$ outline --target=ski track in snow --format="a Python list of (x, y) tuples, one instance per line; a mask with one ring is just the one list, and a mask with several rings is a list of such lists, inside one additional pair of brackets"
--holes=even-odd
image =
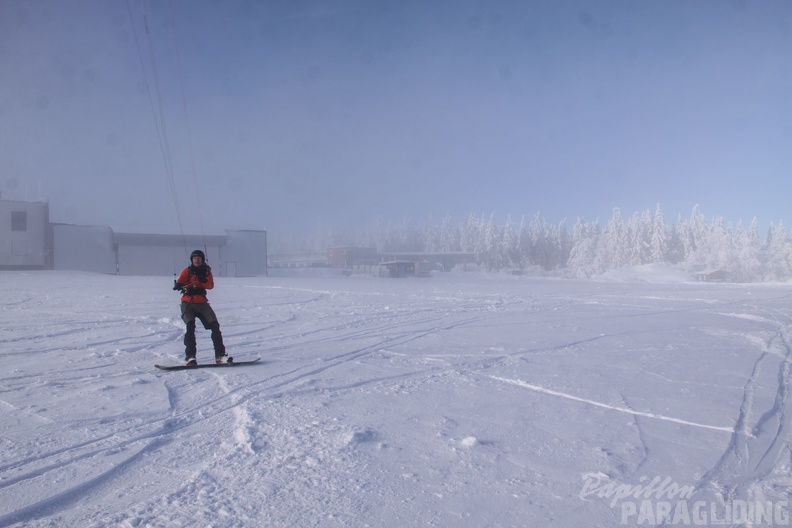
[[(743, 396), (735, 429), (727, 448), (715, 466), (702, 477), (697, 486), (698, 498), (708, 498), (723, 505), (737, 500), (753, 502), (788, 500), (792, 492), (792, 482), (790, 448), (790, 435), (792, 431), (792, 401), (789, 397), (789, 390), (792, 379), (792, 320), (787, 314), (777, 313), (770, 319), (766, 319), (758, 315), (736, 315), (749, 320), (775, 320), (779, 330), (768, 339), (763, 350), (757, 357), (752, 370), (744, 385)], [(756, 404), (755, 397), (761, 377), (769, 377), (775, 371), (776, 384), (772, 405), (767, 408)]]
[(588, 399), (582, 398), (569, 394), (552, 390), (547, 388), (527, 383), (521, 380), (510, 379), (494, 376), (490, 376), (494, 380), (514, 385), (545, 394), (559, 397), (586, 404), (640, 417), (650, 418), (660, 420), (664, 420), (690, 426), (733, 433), (734, 429), (731, 427), (725, 427), (702, 424), (654, 413), (645, 412), (617, 406), (610, 405)]
[[(788, 289), (758, 291), (779, 308), (766, 307), (739, 287), (619, 285), (500, 278), (474, 281), (449, 275), (421, 281), (384, 281), (360, 278), (219, 280), (211, 299), (220, 318), (227, 346), (239, 358), (262, 356), (262, 364), (225, 371), (154, 372), (154, 362), (181, 361), (181, 327), (176, 304), (157, 278), (127, 278), (77, 274), (64, 277), (113, 289), (117, 283), (137, 282), (138, 297), (82, 294), (62, 284), (63, 274), (3, 273), (9, 303), (0, 301), (0, 354), (13, 358), (0, 378), (0, 447), (6, 455), (0, 463), (0, 527), (98, 526), (401, 526), (421, 524), (448, 526), (619, 525), (619, 515), (605, 500), (579, 499), (580, 475), (595, 469), (627, 482), (643, 471), (663, 471), (684, 484), (698, 468), (697, 494), (719, 499), (785, 496), (790, 486), (790, 309), (784, 308)], [(720, 382), (686, 375), (690, 369), (705, 374), (727, 356), (737, 358)], [(692, 452), (663, 457), (669, 433)], [(210, 357), (208, 333), (199, 329), (199, 354)], [(739, 367), (747, 367), (742, 388), (734, 384)], [(697, 429), (713, 433), (699, 440), (689, 432)], [(684, 368), (667, 357), (688, 359)], [(765, 389), (772, 370), (773, 393)], [(700, 347), (692, 357), (685, 348)]]

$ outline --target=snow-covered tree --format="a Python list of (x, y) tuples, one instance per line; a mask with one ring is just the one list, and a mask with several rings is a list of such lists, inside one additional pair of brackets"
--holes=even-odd
[(471, 213), (464, 224), (462, 225), (460, 233), (460, 244), (462, 251), (470, 253), (476, 252), (477, 248), (477, 241), (479, 234), (479, 220), (475, 214)]
[(650, 245), (652, 225), (652, 218), (648, 210), (642, 215), (638, 215), (638, 212), (634, 213), (627, 225), (627, 237), (629, 244), (626, 253), (629, 264), (634, 265), (640, 265), (650, 261)]
[(423, 236), (423, 247), (425, 252), (435, 253), (440, 251), (441, 245), (441, 235), (436, 224), (435, 224), (431, 215), (424, 225)]
[(792, 241), (783, 223), (772, 224), (763, 243), (759, 234), (758, 221), (754, 218), (747, 230), (739, 221), (734, 228), (720, 216), (708, 221), (696, 204), (687, 220), (680, 215), (674, 225), (667, 225), (662, 205), (657, 204), (654, 214), (649, 210), (633, 213), (626, 224), (619, 208), (614, 208), (612, 216), (604, 230), (597, 221), (590, 224), (578, 218), (569, 235), (564, 221), (556, 225), (549, 224), (538, 211), (529, 223), (523, 215), (517, 229), (510, 214), (503, 225), (498, 224), (495, 214), (485, 215), (470, 214), (465, 221), (456, 226), (448, 213), (439, 226), (431, 216), (424, 225), (416, 226), (407, 218), (395, 223), (380, 218), (355, 233), (336, 231), (319, 223), (313, 240), (306, 239), (297, 250), (306, 251), (323, 245), (376, 245), (381, 252), (412, 251), (444, 252), (461, 251), (474, 253), (478, 263), (493, 271), (509, 268), (528, 269), (534, 266), (549, 270), (564, 270), (568, 276), (590, 276), (615, 268), (652, 262), (677, 264), (691, 272), (722, 270), (738, 281), (773, 280), (792, 280)]
[(517, 236), (518, 240), (518, 248), (520, 260), (520, 268), (525, 269), (529, 267), (531, 263), (530, 258), (531, 245), (529, 228), (525, 216), (522, 216)]
[(685, 257), (685, 252), (683, 240), (685, 227), (684, 223), (679, 223), (671, 228), (668, 240), (668, 245), (666, 251), (666, 258), (668, 263), (677, 264), (683, 262)]
[(771, 224), (768, 233), (767, 240), (765, 245), (766, 271), (766, 277), (770, 280), (786, 280), (792, 277), (792, 245), (789, 239), (786, 228), (782, 221), (777, 225)]
[(461, 250), (459, 238), (459, 231), (454, 225), (450, 214), (446, 214), (443, 220), (440, 230), (440, 251), (445, 252), (452, 252)]
[(504, 256), (501, 231), (495, 220), (495, 213), (492, 213), (485, 225), (484, 234), (484, 263), (488, 271), (496, 271), (502, 269), (503, 266)]
[(688, 238), (686, 252), (686, 259), (701, 246), (709, 236), (709, 227), (704, 216), (699, 210), (699, 206), (695, 205), (691, 214), (688, 232), (687, 230)]
[(656, 207), (655, 213), (652, 225), (652, 230), (650, 246), (650, 254), (651, 262), (658, 263), (668, 262), (669, 240), (670, 237), (665, 223), (663, 210), (659, 202)]
[(571, 243), (566, 226), (566, 221), (564, 218), (558, 225), (556, 229), (556, 239), (558, 243), (558, 250), (555, 256), (556, 261), (554, 264), (554, 268), (562, 268), (566, 267), (569, 257), (571, 249)]
[(503, 230), (502, 238), (503, 258), (504, 265), (509, 268), (516, 269), (522, 269), (520, 254), (519, 253), (519, 238), (514, 228), (511, 215), (508, 215)]
[(742, 222), (739, 222), (734, 233), (734, 252), (733, 271), (735, 280), (747, 282), (758, 281), (762, 280), (762, 266), (761, 243), (758, 231), (758, 224), (755, 217), (747, 231), (743, 227)]
[(591, 224), (585, 222), (579, 218), (573, 228), (571, 238), (571, 247), (566, 267), (570, 276), (581, 277), (589, 277), (603, 272), (604, 271), (598, 258), (598, 246), (601, 234), (598, 222)]
[(621, 216), (620, 208), (614, 208), (612, 217), (607, 225), (601, 238), (601, 242), (598, 246), (598, 251), (597, 260), (599, 265), (606, 269), (615, 269), (620, 268), (628, 264), (628, 250), (629, 244), (627, 228)]

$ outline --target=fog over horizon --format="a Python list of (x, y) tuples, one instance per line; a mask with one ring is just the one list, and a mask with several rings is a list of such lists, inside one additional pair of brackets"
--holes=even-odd
[(549, 221), (607, 220), (616, 206), (626, 215), (661, 205), (669, 222), (698, 206), (706, 216), (720, 215), (730, 221), (790, 222), (788, 201), (792, 187), (792, 3), (785, 1), (582, 1), (484, 2), (284, 1), (88, 0), (79, 2), (0, 0), (0, 191), (3, 199), (48, 200), (53, 222), (120, 226), (144, 230), (261, 229), (284, 232), (310, 231), (318, 224), (344, 229), (380, 218), (422, 220), (450, 215), (459, 220), (472, 213), (533, 217), (538, 212)]

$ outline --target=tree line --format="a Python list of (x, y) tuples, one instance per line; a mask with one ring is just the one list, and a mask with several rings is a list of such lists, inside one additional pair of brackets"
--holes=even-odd
[(761, 237), (756, 219), (748, 225), (727, 223), (722, 217), (706, 218), (695, 205), (689, 218), (679, 217), (675, 223), (668, 223), (659, 204), (653, 212), (634, 213), (626, 219), (617, 207), (606, 225), (579, 219), (569, 228), (566, 222), (550, 223), (539, 213), (529, 220), (523, 216), (518, 222), (510, 215), (500, 222), (495, 214), (471, 214), (460, 223), (447, 215), (438, 222), (431, 217), (425, 222), (415, 223), (408, 219), (395, 222), (378, 219), (354, 233), (319, 230), (314, 242), (318, 249), (336, 245), (376, 246), (380, 252), (427, 252), (438, 253), (461, 252), (473, 254), (477, 264), (488, 271), (518, 270), (556, 273), (571, 277), (591, 277), (617, 268), (653, 263), (676, 265), (691, 273), (721, 272), (729, 279), (737, 282), (780, 281), (792, 279), (792, 242), (783, 223), (771, 224), (765, 238)]

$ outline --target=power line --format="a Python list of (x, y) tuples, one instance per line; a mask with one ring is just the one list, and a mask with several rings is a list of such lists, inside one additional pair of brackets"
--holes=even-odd
[[(178, 43), (173, 5), (173, 0), (169, 2), (171, 21), (171, 25), (176, 56), (177, 70), (182, 104), (186, 126), (190, 161), (192, 172), (192, 176), (196, 198), (196, 208), (198, 212), (200, 229), (202, 238), (205, 238), (202, 210), (200, 199), (201, 195), (198, 190), (197, 175), (189, 115), (187, 108), (186, 94), (185, 92), (181, 64), (181, 57)], [(206, 250), (206, 243), (204, 247)]]
[[(162, 100), (158, 70), (152, 35), (150, 30), (148, 12), (145, 0), (141, 0), (141, 7), (151, 66), (151, 73), (153, 77), (155, 93), (152, 93), (152, 83), (149, 78), (149, 71), (144, 60), (144, 55), (139, 37), (136, 28), (135, 20), (129, 0), (126, 0), (129, 15), (137, 51), (144, 77), (148, 97), (160, 146), (169, 187), (174, 204), (185, 251), (188, 251), (186, 238), (179, 199), (173, 164), (164, 115), (164, 106)], [(201, 221), (201, 228), (203, 236), (203, 226)], [(190, 153), (192, 157), (192, 147)]]

